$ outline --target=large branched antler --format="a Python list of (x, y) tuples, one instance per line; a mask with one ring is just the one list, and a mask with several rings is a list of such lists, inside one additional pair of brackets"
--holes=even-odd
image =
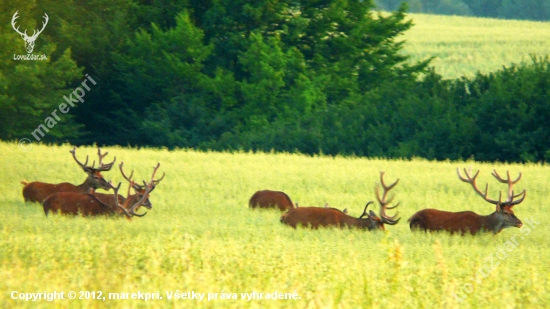
[[(153, 179), (160, 166), (159, 162), (154, 169), (151, 177), (151, 181), (148, 183), (144, 181), (144, 185), (143, 186), (136, 184), (132, 178), (133, 174), (133, 170), (128, 177), (123, 169), (123, 162), (121, 162), (119, 166), (121, 173), (125, 179), (129, 182), (128, 193), (128, 197), (122, 205), (118, 203), (118, 197), (115, 197), (115, 202), (118, 206), (124, 213), (128, 217), (136, 216), (141, 217), (147, 213), (142, 214), (138, 214), (135, 212), (138, 207), (144, 205), (150, 194), (154, 189), (157, 183), (164, 178), (165, 174), (158, 180)], [(141, 197), (136, 203), (129, 207), (130, 199), (130, 188), (134, 188)], [(117, 192), (120, 187), (120, 182), (116, 190)], [(115, 195), (118, 194), (116, 191)]]
[[(493, 199), (488, 198), (488, 184), (486, 184), (485, 192), (482, 192), (477, 186), (475, 182), (479, 173), (479, 169), (472, 178), (471, 174), (471, 166), (468, 172), (464, 167), (464, 170), (467, 178), (462, 177), (457, 167), (457, 173), (460, 180), (467, 183), (470, 183), (475, 191), (488, 202), (497, 205), (513, 206), (518, 204), (522, 202), (526, 195), (526, 190), (523, 190), (520, 194), (515, 195), (513, 191), (513, 187), (521, 178), (521, 172), (516, 180), (511, 180), (510, 175), (508, 170), (507, 173), (507, 179), (503, 179), (494, 169), (492, 174), (499, 182), (508, 184), (507, 200), (502, 203), (502, 193), (503, 192), (499, 191), (499, 197), (498, 201)], [(515, 201), (513, 200), (521, 196), (521, 198)]]
[(89, 159), (87, 155), (85, 163), (80, 162), (76, 157), (76, 146), (74, 146), (74, 148), (72, 150), (68, 151), (72, 154), (73, 158), (80, 167), (86, 172), (93, 172), (93, 167), (87, 166), (88, 160)]
[(500, 205), (501, 197), (501, 191), (499, 195), (499, 200), (495, 200), (488, 197), (488, 182), (486, 185), (485, 192), (483, 192), (478, 188), (476, 183), (476, 179), (479, 174), (479, 169), (472, 178), (472, 174), (471, 176), (472, 171), (471, 166), (468, 172), (464, 167), (464, 172), (466, 176), (466, 178), (463, 177), (460, 173), (459, 169), (457, 167), (457, 174), (460, 180), (464, 182), (469, 183), (477, 194), (481, 196), (484, 200), (492, 204), (499, 205)]
[(116, 157), (114, 157), (114, 159), (111, 163), (105, 164), (102, 162), (103, 158), (107, 156), (108, 155), (108, 151), (103, 154), (101, 154), (101, 151), (99, 147), (98, 146), (98, 151), (99, 163), (98, 168), (95, 170), (100, 171), (109, 171), (112, 167), (116, 161)]
[(124, 163), (123, 161), (119, 164), (119, 168), (122, 175), (130, 184), (131, 185), (129, 186), (134, 188), (134, 190), (139, 191), (142, 189), (142, 186), (138, 184), (132, 179), (134, 171), (132, 170), (129, 177), (126, 175), (123, 169), (123, 165)]
[[(496, 171), (494, 168), (492, 175), (499, 181), (499, 182), (508, 184), (508, 190), (507, 194), (508, 198), (507, 199), (503, 204), (512, 206), (521, 203), (524, 199), (526, 195), (526, 189), (525, 189), (520, 193), (514, 196), (513, 187), (520, 180), (522, 176), (521, 171), (517, 179), (513, 181), (511, 180), (509, 171), (507, 171), (507, 179), (503, 179)], [(518, 200), (514, 201), (514, 199), (519, 198), (517, 197), (523, 196)]]
[(384, 173), (382, 170), (380, 173), (380, 184), (384, 191), (381, 198), (378, 184), (375, 188), (375, 194), (378, 201), (381, 207), (380, 210), (380, 217), (382, 222), (390, 225), (394, 225), (399, 222), (400, 218), (396, 219), (398, 215), (398, 212), (393, 216), (389, 216), (385, 213), (387, 209), (393, 209), (398, 207), (399, 203), (393, 206), (389, 207), (387, 206), (393, 201), (393, 196), (388, 199), (388, 195), (389, 191), (395, 187), (399, 183), (399, 178), (392, 184), (388, 186), (384, 182), (383, 175), (384, 177)]
[(90, 173), (106, 171), (109, 171), (112, 167), (116, 160), (115, 156), (113, 162), (106, 164), (102, 164), (102, 159), (109, 153), (107, 152), (101, 155), (101, 151), (98, 147), (99, 164), (98, 168), (95, 168), (95, 160), (93, 161), (92, 166), (87, 166), (88, 160), (88, 156), (87, 154), (85, 163), (80, 162), (76, 157), (76, 146), (74, 146), (74, 147), (70, 152), (76, 162), (85, 172)]

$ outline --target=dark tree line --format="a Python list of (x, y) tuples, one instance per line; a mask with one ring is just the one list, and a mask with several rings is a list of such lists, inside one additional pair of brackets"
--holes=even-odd
[[(180, 1), (94, 0), (76, 4), (71, 1), (9, 1), (1, 5), (0, 18), (6, 22), (1, 26), (0, 66), (0, 140), (29, 138), (38, 125), (48, 126), (54, 110), (62, 111), (61, 104), (81, 87), (86, 75), (95, 81), (80, 102), (66, 113), (58, 113), (61, 118), (42, 137), (41, 142), (70, 142), (78, 144), (123, 145), (228, 150), (297, 151), (310, 154), (318, 153), (386, 157), (423, 157), (431, 159), (454, 159), (474, 157), (479, 160), (544, 161), (550, 159), (550, 144), (545, 122), (549, 115), (548, 103), (550, 74), (548, 58), (534, 56), (531, 62), (514, 65), (490, 74), (480, 74), (470, 79), (445, 80), (429, 66), (429, 59), (412, 65), (399, 53), (403, 46), (395, 39), (414, 25), (405, 18), (406, 6), (399, 6), (390, 16), (373, 12), (374, 2), (357, 0), (261, 1)], [(24, 53), (23, 43), (9, 22), (17, 9), (21, 28), (35, 29), (46, 11), (51, 20), (37, 42), (35, 53), (48, 55), (48, 61), (15, 61), (12, 54)]]

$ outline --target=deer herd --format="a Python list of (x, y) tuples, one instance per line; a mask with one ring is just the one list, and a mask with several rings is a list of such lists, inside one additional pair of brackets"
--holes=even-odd
[[(69, 215), (96, 216), (101, 215), (122, 215), (130, 219), (134, 216), (143, 217), (146, 213), (140, 214), (135, 212), (142, 206), (150, 210), (153, 206), (149, 200), (149, 195), (165, 175), (155, 180), (155, 175), (160, 166), (160, 162), (154, 167), (150, 182), (143, 181), (143, 186), (132, 179), (133, 170), (128, 177), (123, 170), (123, 161), (118, 165), (123, 178), (129, 182), (126, 198), (118, 193), (121, 183), (115, 187), (111, 181), (107, 181), (100, 172), (110, 171), (116, 160), (116, 156), (111, 163), (104, 164), (103, 160), (109, 153), (102, 154), (98, 147), (98, 154), (99, 160), (97, 169), (94, 162), (89, 167), (87, 155), (84, 164), (76, 158), (76, 146), (70, 152), (77, 163), (87, 175), (86, 181), (79, 185), (74, 185), (70, 183), (51, 184), (42, 182), (30, 182), (22, 181), (23, 186), (23, 195), (25, 202), (38, 202), (42, 204), (46, 216), (50, 213), (59, 213)], [(102, 189), (108, 191), (113, 189), (114, 194), (97, 193), (95, 189)]]
[[(463, 235), (469, 233), (473, 235), (483, 232), (492, 232), (496, 234), (508, 227), (522, 227), (522, 222), (515, 215), (512, 208), (524, 201), (526, 194), (526, 190), (514, 195), (513, 187), (521, 178), (521, 172), (515, 180), (510, 179), (510, 173), (507, 171), (507, 179), (502, 178), (495, 169), (492, 174), (498, 182), (508, 184), (507, 198), (503, 201), (501, 191), (498, 199), (492, 199), (488, 197), (488, 183), (484, 192), (478, 188), (476, 181), (479, 171), (472, 175), (472, 171), (464, 169), (464, 177), (457, 168), (458, 178), (462, 181), (470, 184), (474, 190), (478, 194), (486, 201), (496, 206), (495, 211), (488, 215), (480, 215), (470, 211), (452, 212), (433, 209), (424, 209), (417, 212), (408, 220), (411, 230), (430, 231), (443, 231)], [(315, 229), (319, 227), (353, 227), (371, 230), (384, 230), (384, 224), (396, 225), (399, 221), (398, 215), (388, 216), (385, 211), (396, 208), (399, 203), (388, 207), (394, 197), (388, 198), (388, 193), (398, 184), (399, 179), (387, 186), (384, 181), (384, 172), (380, 172), (380, 184), (375, 185), (375, 196), (380, 206), (379, 217), (373, 210), (367, 211), (368, 206), (375, 203), (371, 201), (367, 202), (362, 214), (357, 218), (348, 215), (346, 210), (342, 211), (328, 207), (328, 203), (323, 207), (299, 207), (297, 203), (293, 204), (289, 196), (285, 192), (265, 190), (256, 192), (249, 201), (249, 208), (278, 208), (283, 211), (288, 211), (279, 218), (281, 222), (294, 228), (298, 226), (309, 227)], [(380, 185), (384, 193), (379, 193)]]
[[(151, 179), (140, 184), (133, 179), (133, 170), (128, 176), (124, 170), (124, 162), (119, 163), (119, 169), (122, 176), (128, 183), (126, 198), (119, 193), (122, 182), (116, 186), (110, 181), (106, 180), (101, 173), (110, 171), (116, 161), (116, 156), (110, 164), (102, 162), (108, 153), (102, 153), (98, 147), (98, 166), (88, 164), (88, 155), (83, 163), (76, 158), (76, 146), (70, 152), (74, 160), (87, 175), (83, 183), (79, 185), (68, 183), (51, 184), (42, 182), (30, 182), (22, 181), (24, 202), (38, 202), (42, 204), (46, 216), (51, 213), (88, 216), (109, 215), (124, 216), (128, 218), (145, 216), (146, 212), (142, 214), (136, 213), (140, 207), (153, 208), (148, 196), (165, 176), (155, 179), (160, 163), (153, 168)], [(386, 225), (396, 225), (400, 220), (397, 213), (391, 216), (386, 212), (398, 207), (399, 203), (390, 206), (394, 197), (388, 193), (398, 185), (399, 179), (388, 185), (384, 182), (384, 172), (380, 172), (380, 183), (376, 184), (374, 192), (379, 206), (379, 214), (375, 213), (372, 209), (367, 212), (368, 207), (375, 203), (371, 201), (367, 202), (361, 215), (357, 218), (347, 214), (347, 209), (341, 210), (330, 207), (327, 202), (324, 207), (302, 206), (292, 202), (291, 198), (284, 192), (267, 190), (257, 191), (249, 200), (249, 208), (276, 208), (285, 212), (279, 221), (294, 228), (301, 226), (316, 229), (320, 227), (353, 227), (371, 230), (384, 230)], [(503, 228), (523, 226), (521, 220), (516, 217), (513, 211), (514, 206), (523, 202), (526, 196), (526, 189), (515, 195), (513, 186), (520, 181), (522, 174), (513, 181), (508, 171), (504, 179), (494, 169), (492, 175), (499, 182), (508, 186), (506, 199), (502, 201), (502, 191), (497, 199), (489, 198), (487, 183), (483, 192), (476, 183), (479, 171), (473, 174), (471, 170), (464, 169), (464, 175), (457, 169), (458, 178), (463, 182), (470, 184), (475, 192), (487, 202), (495, 206), (495, 211), (488, 215), (480, 215), (471, 211), (452, 212), (434, 209), (424, 209), (417, 212), (408, 219), (411, 230), (432, 231), (444, 231), (463, 235), (469, 233), (473, 235), (483, 232), (492, 232), (497, 235)], [(97, 193), (96, 189), (113, 190), (113, 194)]]

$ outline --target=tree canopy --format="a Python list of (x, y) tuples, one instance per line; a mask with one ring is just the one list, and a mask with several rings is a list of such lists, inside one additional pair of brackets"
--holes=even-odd
[[(25, 54), (23, 42), (10, 23), (2, 24), (0, 54), (4, 60), (0, 62), (0, 140), (28, 139), (40, 124), (49, 128), (41, 141), (169, 147), (191, 147), (201, 149), (228, 150), (298, 151), (311, 154), (317, 153), (388, 157), (407, 157), (420, 156), (432, 159), (456, 159), (473, 157), (484, 160), (539, 161), (550, 157), (544, 121), (549, 112), (544, 103), (548, 101), (549, 58), (533, 56), (532, 62), (516, 65), (488, 75), (479, 74), (471, 79), (445, 80), (429, 67), (430, 59), (411, 64), (401, 51), (404, 43), (397, 38), (414, 25), (406, 16), (407, 6), (402, 4), (389, 14), (377, 13), (371, 0), (241, 1), (179, 1), (95, 0), (86, 2), (33, 0), (25, 2), (7, 1), (1, 5), (0, 16), (7, 22), (18, 10), (21, 28), (35, 29), (46, 11), (50, 21), (39, 37), (34, 53), (48, 55), (45, 61), (12, 60), (13, 54)], [(79, 89), (85, 94), (68, 113), (63, 112), (62, 106)], [(88, 90), (82, 83), (87, 79), (94, 79)]]

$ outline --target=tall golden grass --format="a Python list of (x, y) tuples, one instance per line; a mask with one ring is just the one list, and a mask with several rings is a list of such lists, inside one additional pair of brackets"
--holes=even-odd
[[(421, 159), (389, 160), (319, 156), (312, 157), (296, 154), (199, 152), (190, 150), (140, 149), (110, 147), (104, 148), (138, 178), (148, 179), (156, 162), (167, 175), (150, 197), (154, 206), (145, 217), (128, 220), (122, 218), (45, 216), (40, 205), (23, 203), (20, 180), (80, 183), (85, 177), (69, 154), (70, 145), (53, 146), (35, 145), (28, 153), (21, 152), (16, 144), (0, 142), (0, 203), (2, 207), (0, 230), (0, 308), (102, 308), (106, 307), (143, 308), (171, 307), (184, 308), (472, 308), (550, 307), (548, 261), (550, 250), (545, 244), (550, 235), (546, 226), (546, 192), (550, 182), (549, 168), (545, 165), (468, 162), (434, 162)], [(522, 229), (507, 229), (497, 235), (453, 236), (443, 233), (411, 233), (406, 221), (414, 212), (424, 208), (435, 208), (455, 211), (470, 210), (487, 215), (495, 209), (475, 194), (470, 186), (459, 181), (455, 169), (469, 166), (480, 170), (479, 183), (490, 182), (490, 195), (505, 188), (490, 176), (492, 169), (524, 174), (516, 189), (527, 188), (527, 199), (515, 208), (516, 215), (526, 223)], [(278, 222), (281, 212), (274, 210), (250, 210), (247, 204), (251, 194), (260, 189), (283, 190), (302, 205), (325, 205), (348, 209), (351, 215), (358, 216), (367, 201), (375, 199), (374, 188), (381, 170), (385, 171), (387, 180), (401, 179), (394, 191), (402, 221), (385, 232), (371, 232), (354, 229), (293, 229)], [(23, 301), (11, 296), (55, 291), (93, 299)], [(163, 299), (108, 299), (139, 292), (159, 295)], [(168, 299), (169, 295), (184, 297), (191, 292), (204, 293), (204, 300)], [(124, 180), (116, 168), (103, 175), (116, 182)], [(95, 156), (96, 148), (81, 146), (76, 154)], [(284, 298), (285, 292), (289, 299), (265, 299), (271, 295)]]
[(530, 62), (530, 55), (544, 56), (549, 54), (550, 34), (550, 23), (544, 22), (508, 20), (468, 17), (418, 14), (409, 14), (408, 17), (413, 20), (414, 26), (403, 35), (402, 39), (406, 41), (404, 48), (404, 54), (410, 55), (413, 61), (424, 60), (434, 56), (432, 63), (438, 73), (447, 78), (473, 77), (478, 71), (485, 74), (498, 70), (513, 63)]

